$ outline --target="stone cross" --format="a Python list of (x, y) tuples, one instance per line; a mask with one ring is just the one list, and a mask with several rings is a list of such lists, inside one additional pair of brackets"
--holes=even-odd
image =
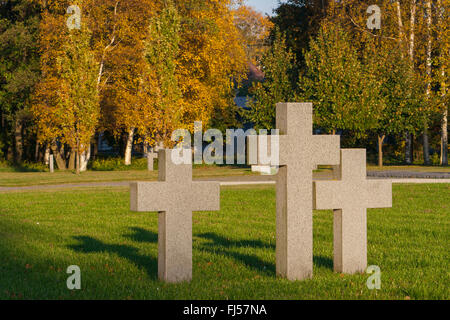
[(341, 162), (337, 174), (340, 181), (315, 181), (314, 186), (315, 191), (314, 208), (320, 210), (334, 210), (334, 271), (342, 273), (350, 273), (365, 272), (367, 265), (367, 208), (379, 208), (392, 207), (392, 183), (385, 180), (366, 180), (366, 149), (343, 149), (341, 153)]
[(313, 112), (311, 103), (278, 103), (276, 110), (276, 121), (277, 127), (280, 131), (279, 141), (280, 167), (277, 177), (276, 192), (277, 209), (276, 220), (276, 266), (277, 274), (290, 280), (299, 280), (312, 277), (313, 266), (313, 170), (319, 165), (339, 165), (340, 136), (334, 135), (313, 135)]
[(49, 169), (50, 173), (54, 173), (54, 157), (52, 153), (49, 157)]
[(131, 184), (130, 196), (131, 210), (139, 212), (159, 211), (158, 228), (158, 275), (160, 280), (173, 283), (192, 280), (192, 211), (211, 211), (220, 209), (220, 184), (216, 182), (198, 182), (192, 181), (192, 164), (174, 164), (171, 159), (172, 150), (159, 150), (158, 156), (159, 162), (158, 182), (136, 182)]
[(157, 159), (158, 157), (158, 153), (154, 152), (148, 152), (147, 155), (147, 161), (148, 171), (154, 171), (154, 159)]

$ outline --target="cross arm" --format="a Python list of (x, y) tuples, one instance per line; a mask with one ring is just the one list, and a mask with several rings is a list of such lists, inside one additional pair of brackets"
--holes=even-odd
[(187, 201), (186, 206), (190, 208), (193, 211), (215, 211), (220, 210), (220, 183), (216, 182), (212, 182), (194, 181), (191, 188), (192, 192), (185, 201)]
[(167, 198), (171, 195), (171, 193), (166, 183), (162, 182), (134, 182), (130, 184), (130, 207), (131, 211), (138, 212), (153, 212), (166, 211), (168, 208), (168, 204), (172, 200)]
[(311, 145), (312, 150), (310, 151), (315, 165), (340, 165), (340, 135), (313, 135), (312, 138), (313, 142)]
[(338, 209), (342, 208), (342, 204), (339, 200), (339, 196), (338, 193), (340, 189), (340, 181), (315, 181), (313, 184), (313, 208), (316, 210), (327, 210)]
[(368, 187), (367, 185), (368, 192), (367, 207), (370, 208), (388, 208), (392, 207), (392, 182), (387, 180), (367, 180)]

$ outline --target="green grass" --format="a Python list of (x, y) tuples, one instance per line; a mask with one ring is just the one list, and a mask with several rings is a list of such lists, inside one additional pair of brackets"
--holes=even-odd
[[(40, 185), (70, 184), (77, 183), (131, 181), (136, 180), (147, 181), (156, 180), (157, 176), (157, 172), (149, 172), (145, 169), (146, 163), (146, 159), (136, 159), (131, 167), (118, 164), (116, 169), (114, 169), (114, 159), (110, 159), (104, 163), (96, 165), (97, 169), (88, 171), (78, 175), (70, 171), (56, 171), (53, 173), (46, 172), (38, 169), (39, 165), (35, 165), (36, 171), (29, 163), (27, 169), (8, 166), (4, 163), (0, 163), (0, 187), (16, 187)], [(208, 177), (243, 176), (244, 175), (259, 175), (256, 173), (252, 173), (250, 168), (245, 166), (226, 166), (194, 165), (193, 174), (195, 178)], [(416, 166), (387, 166), (380, 168), (376, 166), (369, 165), (367, 169), (372, 171), (381, 170), (404, 170), (422, 172), (450, 172), (450, 167)], [(316, 177), (326, 177), (330, 175), (331, 171), (330, 166), (321, 166), (315, 173)]]
[[(0, 187), (15, 187), (39, 185), (72, 184), (77, 183), (104, 182), (131, 181), (135, 180), (146, 181), (156, 180), (158, 175), (157, 172), (151, 172), (144, 170), (131, 170), (129, 171), (90, 171), (84, 172), (79, 175), (69, 171), (55, 171), (54, 173), (44, 172), (0, 172)], [(193, 174), (194, 178), (207, 177), (233, 176), (246, 175), (252, 175), (251, 168), (232, 166), (201, 166), (194, 167)]]
[[(430, 185), (394, 185), (394, 207), (390, 209), (374, 209), (368, 211), (368, 263), (382, 268), (382, 290), (368, 290), (366, 286), (368, 274), (348, 275), (335, 274), (332, 269), (332, 213), (326, 211), (314, 212), (314, 279), (292, 282), (275, 277), (275, 190), (273, 186), (233, 187), (221, 188), (221, 212), (193, 213), (193, 279), (192, 283), (166, 284), (157, 280), (157, 213), (134, 213), (129, 211), (129, 192), (126, 188), (88, 189), (0, 194), (0, 299), (406, 299), (450, 299), (449, 290), (450, 184)], [(66, 287), (66, 268), (71, 265), (79, 265), (82, 273), (82, 291), (69, 291)]]

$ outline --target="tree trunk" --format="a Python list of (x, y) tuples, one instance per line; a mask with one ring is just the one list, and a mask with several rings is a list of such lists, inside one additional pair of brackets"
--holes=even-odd
[(91, 156), (91, 145), (89, 145), (86, 149), (81, 155), (81, 164), (80, 171), (83, 172), (87, 171), (87, 166)]
[[(443, 106), (443, 112), (441, 122), (441, 159), (440, 163), (444, 166), (448, 166), (448, 107), (445, 103)], [(444, 99), (447, 93), (447, 86), (445, 77), (446, 75), (446, 67), (444, 62), (443, 55), (445, 57), (444, 51), (446, 48), (446, 42), (448, 45), (448, 40), (446, 41), (440, 35), (437, 41), (440, 45), (440, 53), (441, 55), (439, 60), (441, 65), (440, 69), (441, 79), (441, 97)], [(443, 25), (443, 21), (445, 14), (446, 9), (441, 0), (437, 0), (438, 26)]]
[[(415, 32), (416, 10), (416, 0), (411, 0), (410, 31), (409, 49), (408, 51), (410, 60), (411, 68), (411, 72), (414, 72), (414, 60), (415, 38)], [(412, 135), (409, 133), (407, 133), (406, 141), (405, 160), (406, 164), (412, 164), (413, 160), (413, 146)]]
[(95, 160), (96, 160), (98, 153), (98, 144), (99, 138), (98, 140), (98, 135), (95, 135), (94, 138), (93, 142), (93, 146), (92, 159)]
[(131, 161), (133, 144), (134, 132), (135, 128), (131, 128), (129, 132), (128, 131), (128, 136), (126, 144), (125, 153), (125, 165), (131, 165)]
[(444, 113), (443, 116), (441, 123), (441, 165), (446, 166), (448, 166), (448, 107), (445, 107)]
[(76, 151), (72, 149), (70, 153), (68, 167), (69, 170), (73, 170), (75, 169), (76, 161)]
[(398, 22), (399, 36), (400, 41), (403, 42), (404, 32), (403, 24), (402, 20), (401, 9), (400, 2), (398, 1), (396, 1), (397, 17)]
[(49, 165), (50, 149), (49, 144), (47, 142), (44, 155), (44, 162), (47, 167)]
[(51, 149), (55, 159), (57, 165), (59, 170), (66, 170), (66, 163), (59, 150), (55, 141), (54, 140), (51, 144)]
[(15, 122), (15, 161), (16, 163), (20, 163), (22, 162), (23, 152), (23, 141), (22, 130), (23, 126), (22, 121), (21, 122), (18, 118)]
[[(427, 36), (426, 63), (427, 85), (426, 90), (427, 102), (426, 111), (429, 110), (430, 97), (431, 93), (432, 61), (432, 38), (431, 29), (432, 19), (431, 4), (431, 0), (427, 0), (426, 5), (427, 27)], [(427, 111), (424, 119), (423, 144), (423, 149), (424, 165), (430, 165), (429, 143), (428, 128)]]
[(14, 160), (14, 152), (13, 147), (10, 143), (7, 147), (6, 154), (6, 160), (10, 162), (13, 162)]
[(146, 154), (150, 151), (149, 144), (147, 141), (144, 141), (143, 146), (143, 154)]
[(378, 165), (380, 168), (383, 167), (383, 144), (385, 139), (385, 135), (378, 135)]
[(429, 146), (428, 126), (428, 125), (426, 122), (425, 127), (423, 134), (423, 149), (424, 165), (430, 165), (430, 161)]
[(39, 141), (36, 141), (35, 146), (35, 151), (34, 158), (37, 163), (39, 160), (40, 149), (40, 145)]
[(406, 133), (405, 142), (405, 163), (408, 165), (412, 164), (412, 153), (413, 155), (412, 148), (412, 136), (410, 133)]
[(414, 68), (414, 59), (415, 53), (414, 55), (415, 49), (415, 32), (416, 12), (416, 1), (418, 0), (411, 0), (411, 5), (410, 26), (410, 35), (409, 50), (409, 54), (411, 62), (411, 68)]
[(76, 159), (76, 174), (79, 175), (80, 173), (81, 156), (80, 152), (77, 152)]

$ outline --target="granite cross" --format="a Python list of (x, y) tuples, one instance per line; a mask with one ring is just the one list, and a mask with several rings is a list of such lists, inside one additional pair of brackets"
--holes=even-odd
[(341, 161), (336, 177), (341, 181), (315, 181), (314, 186), (314, 208), (320, 210), (334, 209), (334, 271), (344, 273), (350, 273), (365, 272), (367, 265), (367, 208), (379, 208), (392, 207), (392, 183), (385, 180), (366, 180), (366, 149), (343, 149), (341, 153)]
[(158, 154), (159, 164), (159, 175), (158, 182), (136, 182), (131, 184), (130, 202), (132, 211), (143, 212), (159, 211), (158, 228), (158, 275), (161, 280), (173, 283), (177, 282), (188, 281), (192, 279), (192, 211), (211, 211), (220, 209), (220, 184), (216, 182), (200, 182), (192, 181), (192, 164), (183, 164), (177, 165), (172, 162), (171, 157), (173, 150), (160, 150)]
[(276, 220), (276, 266), (277, 274), (290, 280), (299, 280), (312, 277), (313, 266), (313, 170), (319, 165), (339, 165), (339, 159), (340, 137), (336, 135), (313, 135), (312, 125), (313, 121), (312, 103), (278, 103), (276, 109), (276, 121), (277, 127), (280, 131), (279, 141), (280, 167), (277, 177), (276, 192), (277, 209)]

